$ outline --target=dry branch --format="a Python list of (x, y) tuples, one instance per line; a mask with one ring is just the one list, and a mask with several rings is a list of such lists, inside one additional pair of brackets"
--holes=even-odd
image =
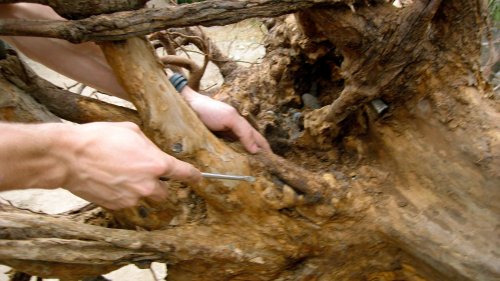
[(199, 91), (200, 83), (202, 77), (204, 73), (205, 68), (209, 60), (205, 59), (205, 63), (203, 67), (198, 66), (193, 60), (183, 57), (175, 55), (174, 56), (168, 55), (164, 56), (160, 57), (160, 61), (168, 68), (172, 68), (172, 66), (176, 66), (184, 68), (189, 70), (190, 74), (188, 80), (188, 86), (195, 91)]
[(22, 1), (16, 0), (0, 0), (0, 4), (9, 3), (27, 2), (32, 3), (36, 3), (50, 6), (60, 15), (66, 18), (73, 19), (83, 18), (98, 14), (106, 14), (121, 11), (132, 10), (140, 8), (148, 1), (146, 0), (124, 0), (126, 1), (118, 0), (109, 1), (89, 0), (66, 1), (64, 0), (26, 0)]
[(203, 76), (210, 60), (211, 56), (211, 46), (207, 36), (200, 30), (199, 35), (197, 36), (193, 36), (187, 35), (183, 33), (169, 32), (169, 35), (178, 36), (183, 38), (184, 44), (188, 44), (190, 43), (196, 46), (204, 55), (204, 60), (202, 66), (193, 68), (190, 72), (188, 83), (189, 86), (196, 91), (199, 91), (200, 83)]
[(16, 20), (6, 20), (0, 21), (0, 34), (7, 36), (24, 36), (47, 37), (64, 39), (74, 43), (89, 41), (119, 40), (139, 35), (143, 35), (173, 27), (181, 27), (199, 25), (207, 26), (224, 25), (238, 22), (248, 18), (259, 17), (273, 17), (309, 8), (335, 4), (340, 4), (353, 1), (329, 0), (289, 0), (279, 1), (267, 0), (261, 1), (255, 0), (239, 1), (216, 0), (200, 2), (188, 5), (174, 6), (166, 8), (146, 8), (135, 11), (119, 12), (109, 15), (98, 15), (86, 19), (71, 21)]
[(21, 89), (12, 84), (12, 83), (0, 75), (0, 120), (14, 122), (33, 122), (37, 123), (42, 122), (60, 122), (59, 118), (53, 114), (45, 107), (37, 102), (30, 96)]
[[(169, 230), (146, 232), (140, 232), (128, 230), (114, 229), (78, 223), (62, 217), (52, 217), (45, 215), (0, 211), (0, 260), (7, 259), (33, 260), (85, 264), (100, 264), (131, 263), (146, 260), (167, 260), (173, 263), (184, 260), (199, 259), (221, 259), (229, 261), (239, 260), (244, 261), (265, 253), (247, 248), (244, 252), (231, 250), (229, 245), (225, 244), (224, 240), (229, 238), (228, 234), (222, 237), (206, 227), (187, 226), (174, 228)], [(231, 235), (231, 241), (237, 241), (242, 239)], [(203, 236), (207, 239), (199, 239)], [(222, 239), (218, 242), (217, 237)]]
[(200, 27), (196, 28), (188, 28), (187, 33), (204, 39), (205, 44), (209, 47), (210, 54), (209, 59), (212, 62), (219, 68), (221, 74), (224, 78), (226, 83), (230, 82), (235, 76), (238, 72), (238, 67), (237, 63), (224, 54), (212, 41), (203, 31)]
[(99, 121), (121, 122), (128, 121), (141, 125), (141, 122), (136, 112), (131, 109), (114, 105), (88, 97), (76, 94), (60, 88), (38, 76), (25, 64), (22, 62), (16, 54), (11, 52), (6, 59), (0, 61), (0, 73), (20, 89), (29, 94), (39, 102), (47, 107), (54, 114), (66, 120), (78, 123), (85, 123)]

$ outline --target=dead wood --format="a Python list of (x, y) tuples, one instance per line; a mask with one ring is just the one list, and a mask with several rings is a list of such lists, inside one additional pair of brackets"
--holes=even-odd
[[(40, 104), (29, 95), (25, 93), (23, 89), (12, 83), (4, 75), (0, 75), (0, 119), (4, 121), (37, 123), (44, 122), (60, 122), (60, 119), (52, 113), (44, 106)], [(6, 59), (0, 61), (1, 72), (9, 71), (5, 66)]]
[[(162, 229), (148, 232), (102, 228), (39, 215), (0, 212), (1, 256), (4, 262), (21, 268), (33, 265), (33, 272), (58, 268), (50, 274), (69, 277), (72, 273), (60, 269), (66, 267), (91, 271), (86, 265), (101, 265), (92, 271), (93, 276), (110, 269), (117, 263), (147, 263), (152, 260), (168, 261), (170, 280), (491, 280), (500, 274), (498, 253), (492, 250), (499, 247), (495, 226), (499, 217), (499, 118), (497, 101), (486, 99), (479, 69), (475, 63), (479, 53), (480, 25), (476, 16), (479, 3), (469, 1), (419, 1), (400, 10), (380, 2), (309, 10), (276, 21), (266, 44), (268, 52), (263, 62), (223, 87), (220, 94), (239, 101), (239, 110), (253, 115), (263, 131), (283, 158), (272, 155), (247, 156), (238, 152), (209, 133), (168, 82), (148, 42), (141, 38), (101, 43), (104, 53), (136, 106), (146, 134), (163, 150), (206, 171), (255, 175), (258, 180), (253, 184), (206, 180), (197, 186), (187, 187), (172, 183), (173, 201), (159, 204), (144, 202), (138, 207), (115, 214), (121, 226), (129, 228)], [(32, 245), (42, 250), (53, 246), (55, 240), (60, 245), (75, 242), (78, 248), (67, 246), (74, 260), (65, 259), (63, 264), (39, 253), (35, 262), (27, 251), (16, 252), (10, 247)], [(392, 107), (383, 119), (363, 104), (374, 97), (383, 97)], [(347, 110), (330, 122), (331, 105), (337, 103)], [(308, 107), (303, 97), (306, 92), (324, 108), (317, 110)], [(110, 255), (97, 261), (96, 254), (110, 248)], [(312, 120), (319, 126), (313, 135)], [(302, 164), (299, 168), (288, 161)]]
[(175, 55), (176, 56), (166, 55), (161, 57), (160, 56), (160, 61), (168, 68), (172, 68), (172, 66), (182, 67), (188, 70), (190, 74), (188, 78), (188, 86), (194, 90), (199, 92), (200, 82), (206, 68), (207, 62), (208, 64), (208, 59), (206, 59), (203, 67), (198, 66), (193, 60)]
[(222, 76), (224, 77), (225, 83), (229, 83), (234, 77), (234, 74), (238, 73), (240, 70), (236, 62), (225, 55), (207, 35), (203, 31), (200, 27), (191, 27), (184, 29), (186, 34), (198, 37), (203, 39), (204, 46), (198, 46), (198, 49), (203, 50), (204, 48), (206, 49), (205, 54), (209, 53), (207, 59), (213, 63), (218, 67), (220, 71)]
[(92, 40), (93, 41), (119, 40), (134, 36), (143, 35), (173, 27), (181, 27), (197, 25), (207, 26), (222, 25), (238, 22), (245, 19), (255, 17), (272, 17), (295, 12), (299, 10), (319, 6), (346, 3), (340, 0), (299, 0), (273, 1), (269, 0), (261, 1), (252, 0), (242, 1), (215, 0), (200, 2), (188, 5), (174, 6), (166, 8), (146, 8), (129, 12), (119, 12), (109, 15), (97, 15), (87, 19), (71, 21), (12, 20), (0, 20), (0, 34), (7, 36), (29, 36), (59, 38), (75, 43), (79, 43)]
[(57, 0), (30, 0), (26, 1), (10, 0), (0, 0), (0, 4), (24, 2), (35, 3), (51, 6), (59, 15), (69, 19), (78, 19), (87, 17), (98, 14), (106, 14), (121, 11), (134, 10), (143, 7), (147, 0), (108, 1), (86, 0), (73, 1)]
[[(200, 27), (189, 27), (187, 28), (172, 28), (166, 31), (158, 32), (154, 34), (149, 38), (152, 40), (158, 40), (164, 48), (169, 56), (160, 57), (161, 61), (169, 66), (173, 71), (182, 73), (178, 67), (186, 68), (190, 73), (188, 83), (191, 88), (195, 90), (199, 90), (200, 81), (204, 74), (209, 61), (214, 63), (219, 69), (227, 84), (234, 78), (234, 74), (239, 71), (237, 63), (222, 53), (221, 51), (203, 31)], [(192, 44), (197, 47), (204, 56), (204, 61), (201, 67), (189, 59), (176, 57), (176, 49), (186, 52), (182, 46)]]
[[(23, 63), (15, 53), (11, 52), (7, 59), (0, 60), (0, 72), (7, 80), (25, 93), (29, 94), (38, 102), (46, 106), (49, 111), (63, 119), (78, 123), (85, 123), (99, 121), (105, 121), (120, 122), (129, 121), (141, 125), (141, 122), (137, 114), (134, 110), (100, 101), (96, 99), (76, 94), (60, 88), (45, 80), (34, 73), (27, 65)], [(36, 120), (25, 119), (24, 122), (32, 122)], [(33, 109), (32, 112), (37, 112)]]

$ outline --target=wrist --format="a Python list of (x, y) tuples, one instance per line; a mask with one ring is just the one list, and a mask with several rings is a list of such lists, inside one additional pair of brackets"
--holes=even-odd
[(74, 143), (72, 140), (74, 137), (75, 125), (60, 123), (48, 123), (40, 125), (42, 126), (38, 132), (45, 138), (44, 143), (45, 143), (46, 151), (44, 158), (46, 159), (46, 164), (44, 170), (44, 178), (40, 181), (41, 185), (37, 183), (30, 187), (47, 188), (54, 188), (63, 187), (70, 175), (70, 171), (74, 156)]
[(183, 98), (189, 103), (190, 103), (201, 96), (202, 95), (190, 88), (191, 87), (186, 86), (187, 87), (184, 87), (180, 93)]

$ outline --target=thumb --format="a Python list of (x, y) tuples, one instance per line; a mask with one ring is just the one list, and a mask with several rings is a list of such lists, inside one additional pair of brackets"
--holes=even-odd
[(177, 159), (167, 154), (166, 153), (166, 157), (165, 161), (167, 162), (166, 168), (160, 177), (164, 178), (168, 178), (188, 183), (194, 183), (198, 182), (202, 179), (201, 172), (196, 168), (192, 165), (186, 162)]

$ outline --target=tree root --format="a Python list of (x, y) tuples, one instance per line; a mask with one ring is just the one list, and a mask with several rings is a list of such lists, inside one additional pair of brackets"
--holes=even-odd
[[(405, 74), (405, 69), (400, 67), (419, 62), (417, 57), (428, 51), (421, 47), (413, 53), (412, 59), (402, 55), (401, 49), (412, 49), (417, 43), (427, 39), (428, 24), (436, 13), (442, 0), (432, 0), (427, 3), (419, 2), (404, 10), (399, 15), (392, 10), (396, 8), (381, 4), (377, 7), (359, 9), (355, 15), (348, 12), (337, 14), (336, 19), (339, 26), (357, 26), (356, 32), (350, 32), (353, 36), (346, 36), (343, 29), (323, 30), (319, 24), (315, 27), (338, 46), (344, 57), (345, 62), (342, 67), (346, 82), (345, 88), (337, 99), (331, 104), (310, 114), (306, 118), (311, 120), (307, 122), (312, 136), (324, 135), (325, 126), (333, 126), (328, 137), (333, 138), (338, 134), (339, 130), (335, 127), (366, 103), (376, 98), (385, 97), (392, 101), (394, 94), (400, 92), (392, 85), (400, 85), (399, 81)], [(370, 32), (375, 27), (364, 22), (375, 9), (379, 9), (381, 14), (386, 14), (392, 17), (397, 16), (393, 21), (403, 23), (391, 26), (386, 24), (375, 24), (377, 32)], [(374, 43), (379, 33), (389, 34), (388, 41)], [(381, 75), (370, 75), (370, 73), (378, 73)], [(343, 34), (344, 39), (337, 36)], [(317, 18), (316, 23), (322, 20)], [(313, 18), (316, 12), (312, 12)]]

